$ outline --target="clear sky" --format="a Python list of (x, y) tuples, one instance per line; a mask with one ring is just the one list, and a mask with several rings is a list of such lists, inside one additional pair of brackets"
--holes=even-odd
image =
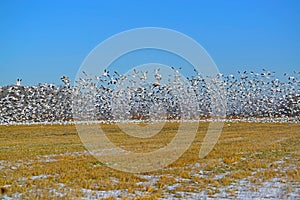
[(32, 1), (0, 0), (0, 85), (14, 84), (17, 78), (22, 78), (25, 85), (41, 83), (60, 83), (60, 77), (65, 74), (73, 80), (78, 69), (84, 59), (91, 50), (102, 41), (115, 34), (129, 29), (141, 27), (162, 27), (177, 30), (193, 38), (205, 48), (216, 63), (221, 73), (227, 74), (234, 73), (238, 70), (252, 70), (259, 71), (263, 68), (281, 73), (295, 71), (300, 71), (300, 1), (284, 0), (280, 1), (272, 0), (215, 0), (209, 1), (187, 0), (145, 0), (73, 1)]

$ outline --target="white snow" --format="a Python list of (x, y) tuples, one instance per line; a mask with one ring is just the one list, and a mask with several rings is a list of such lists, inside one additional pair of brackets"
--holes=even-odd
[(31, 176), (31, 179), (33, 180), (40, 179), (47, 178), (50, 176), (48, 175), (43, 174), (41, 175), (35, 176)]

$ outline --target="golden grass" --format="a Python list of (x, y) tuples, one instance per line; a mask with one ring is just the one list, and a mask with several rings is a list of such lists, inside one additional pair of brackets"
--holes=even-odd
[[(221, 188), (237, 183), (241, 180), (245, 179), (257, 184), (251, 189), (255, 190), (262, 182), (277, 178), (286, 178), (286, 181), (299, 183), (300, 177), (300, 124), (242, 123), (233, 123), (229, 126), (225, 125), (221, 135), (213, 150), (204, 159), (198, 159), (199, 151), (209, 123), (200, 123), (196, 138), (188, 150), (176, 161), (164, 169), (142, 174), (132, 174), (114, 170), (92, 157), (84, 148), (77, 134), (75, 126), (71, 125), (64, 126), (54, 125), (10, 126), (0, 126), (0, 196), (5, 195), (12, 197), (17, 194), (22, 194), (22, 198), (35, 199), (73, 199), (87, 196), (85, 190), (90, 190), (95, 196), (97, 191), (124, 191), (117, 197), (125, 199), (155, 199), (161, 197), (168, 198), (172, 193), (174, 197), (181, 197), (180, 192), (190, 192), (197, 193), (204, 191), (212, 197), (219, 192)], [(101, 125), (102, 129), (106, 131), (110, 140), (127, 150), (138, 152), (149, 152), (162, 147), (170, 142), (175, 135), (178, 127), (178, 123), (168, 123), (160, 133), (150, 138), (142, 139), (126, 135), (115, 125)], [(234, 190), (227, 189), (228, 197), (235, 198)], [(107, 195), (106, 199), (115, 199), (114, 195)]]

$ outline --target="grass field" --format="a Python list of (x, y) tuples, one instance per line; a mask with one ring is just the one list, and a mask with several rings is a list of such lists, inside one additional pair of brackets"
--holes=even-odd
[[(161, 170), (140, 174), (134, 174), (117, 171), (108, 167), (111, 163), (102, 163), (89, 154), (80, 141), (74, 125), (65, 125), (0, 126), (0, 198), (5, 199), (139, 199), (177, 198), (192, 199), (229, 198), (234, 199), (263, 198), (267, 199), (271, 198), (284, 199), (291, 198), (300, 199), (300, 124), (276, 123), (226, 123), (219, 139), (213, 150), (203, 159), (198, 158), (199, 151), (209, 123), (199, 123), (199, 128), (195, 140), (188, 150), (175, 162)], [(122, 134), (115, 125), (101, 125), (113, 142), (126, 149), (139, 152), (150, 151), (168, 143), (174, 136), (178, 127), (177, 123), (167, 123), (160, 135), (145, 139), (139, 139)]]

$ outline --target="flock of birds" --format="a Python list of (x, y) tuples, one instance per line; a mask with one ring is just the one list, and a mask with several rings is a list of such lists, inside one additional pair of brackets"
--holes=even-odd
[(61, 77), (63, 84), (59, 85), (49, 84), (41, 84), (33, 86), (22, 86), (20, 78), (15, 85), (0, 87), (0, 124), (27, 123), (67, 123), (77, 121), (117, 121), (140, 120), (144, 121), (165, 120), (204, 120), (219, 117), (229, 119), (251, 119), (286, 120), (300, 121), (300, 71), (289, 74), (285, 73), (282, 79), (276, 78), (275, 73), (265, 70), (260, 73), (240, 71), (235, 75), (227, 75), (219, 74), (214, 77), (206, 77), (195, 71), (191, 77), (185, 78), (181, 76), (179, 69), (172, 68), (172, 73), (165, 74), (158, 68), (152, 71), (134, 70), (126, 74), (121, 74), (116, 71), (112, 72), (105, 70), (98, 76), (93, 76), (83, 72), (72, 87), (69, 78), (65, 76)]

